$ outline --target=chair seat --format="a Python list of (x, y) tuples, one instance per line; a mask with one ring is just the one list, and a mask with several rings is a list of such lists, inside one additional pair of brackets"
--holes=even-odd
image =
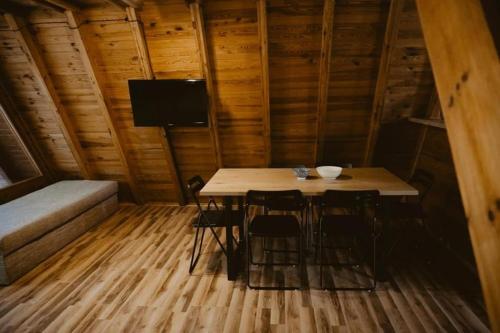
[[(202, 220), (202, 227), (225, 227), (226, 225), (224, 217), (224, 210), (205, 210), (204, 213), (209, 220), (207, 224), (206, 218)], [(233, 211), (232, 218), (232, 226), (238, 226), (241, 221), (243, 221), (243, 214), (238, 211)], [(193, 226), (196, 227), (198, 219), (196, 218), (193, 222)]]
[(296, 216), (290, 215), (256, 215), (253, 219), (249, 227), (249, 233), (254, 236), (275, 237), (297, 237), (300, 233), (300, 225), (298, 220)]
[(357, 233), (362, 229), (363, 221), (362, 217), (354, 215), (327, 215), (323, 217), (323, 232), (327, 234), (346, 233)]

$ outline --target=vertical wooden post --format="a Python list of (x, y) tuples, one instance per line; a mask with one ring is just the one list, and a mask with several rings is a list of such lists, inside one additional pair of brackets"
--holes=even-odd
[(4, 14), (4, 17), (10, 28), (15, 34), (15, 36), (21, 47), (21, 48), (27, 59), (31, 70), (34, 74), (41, 87), (53, 106), (54, 110), (54, 116), (68, 146), (78, 166), (82, 176), (86, 179), (92, 179), (94, 175), (90, 167), (69, 116), (67, 110), (61, 102), (43, 59), (37, 45), (30, 32), (25, 22), (21, 19), (9, 14)]
[(270, 166), (272, 161), (271, 134), (270, 107), (270, 97), (269, 74), (268, 38), (267, 25), (267, 11), (266, 0), (257, 0), (257, 9), (258, 31), (260, 46), (261, 76), (262, 104), (262, 109), (263, 117), (262, 115), (263, 128), (264, 144), (265, 160), (266, 166)]
[(210, 107), (209, 115), (210, 123), (210, 133), (213, 144), (217, 162), (218, 168), (222, 168), (223, 166), (222, 156), (218, 132), (217, 112), (216, 108), (215, 95), (213, 80), (213, 73), (210, 60), (208, 54), (208, 49), (206, 37), (203, 12), (200, 4), (198, 1), (190, 0), (189, 3), (193, 27), (195, 31), (200, 57), (200, 62), (201, 70), (206, 81)]
[(431, 62), (456, 170), (481, 283), (492, 330), (500, 333), (500, 178), (499, 174), (500, 166), (500, 69), (499, 52), (496, 48), (480, 0), (442, 0), (438, 1), (416, 0), (424, 37)]
[(334, 14), (335, 0), (325, 0), (324, 3), (322, 29), (322, 42), (320, 58), (319, 83), (317, 113), (316, 140), (314, 150), (314, 160), (316, 164), (323, 162), (325, 134), (328, 102), (328, 93), (330, 72), (331, 52), (332, 48), (333, 28)]
[[(154, 74), (146, 41), (146, 39), (142, 23), (140, 22), (135, 8), (127, 7), (126, 10), (127, 16), (134, 38), (139, 56), (139, 59), (146, 79), (151, 80), (155, 79)], [(179, 173), (173, 149), (168, 135), (163, 128), (158, 128), (157, 134), (162, 146), (172, 179), (178, 202), (181, 206), (186, 203), (186, 199)]]
[(136, 179), (132, 173), (127, 152), (124, 148), (115, 118), (111, 110), (111, 103), (105, 92), (100, 74), (95, 63), (96, 56), (92, 53), (92, 49), (89, 43), (84, 43), (84, 38), (79, 29), (80, 22), (75, 14), (71, 11), (65, 11), (70, 29), (72, 30), (75, 43), (75, 47), (78, 51), (85, 69), (89, 77), (90, 82), (98, 103), (103, 113), (104, 118), (108, 127), (113, 144), (117, 148), (118, 154), (124, 170), (124, 174), (131, 189), (132, 195), (137, 202), (142, 202), (140, 195), (140, 190)]
[(363, 163), (366, 166), (370, 165), (372, 161), (374, 151), (378, 136), (384, 103), (384, 97), (387, 85), (391, 55), (397, 38), (399, 21), (402, 11), (404, 0), (391, 0), (390, 8), (387, 21), (381, 57), (379, 67), (372, 109), (369, 132), (364, 156)]

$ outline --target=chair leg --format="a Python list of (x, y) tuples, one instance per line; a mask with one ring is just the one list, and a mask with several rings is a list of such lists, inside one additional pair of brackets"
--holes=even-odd
[(319, 253), (320, 275), (320, 288), (323, 289), (323, 244), (322, 225), (322, 220), (320, 219), (319, 231), (318, 235), (319, 239)]
[(201, 227), (201, 214), (198, 218), (196, 229), (196, 232), (193, 246), (191, 259), (190, 263), (189, 274), (191, 274), (195, 267), (201, 254), (201, 250), (203, 242), (204, 232), (205, 234), (205, 229), (203, 228), (202, 234), (199, 245), (198, 254), (195, 259), (195, 257), (196, 249), (198, 241), (199, 232)]

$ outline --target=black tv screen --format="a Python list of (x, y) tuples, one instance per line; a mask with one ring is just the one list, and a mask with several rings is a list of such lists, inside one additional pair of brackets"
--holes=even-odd
[(208, 100), (206, 90), (206, 85), (204, 80), (128, 80), (129, 90), (131, 99), (135, 126), (208, 126)]

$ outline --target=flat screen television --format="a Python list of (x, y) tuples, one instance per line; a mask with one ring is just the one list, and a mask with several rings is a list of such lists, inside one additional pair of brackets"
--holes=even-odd
[(208, 100), (205, 80), (129, 80), (128, 82), (133, 112), (134, 122), (135, 126), (208, 126)]

